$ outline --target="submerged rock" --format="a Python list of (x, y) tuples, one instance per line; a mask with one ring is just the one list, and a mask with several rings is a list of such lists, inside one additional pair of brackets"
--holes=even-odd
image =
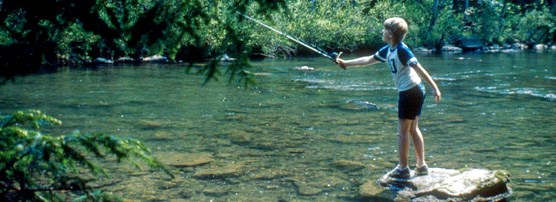
[(311, 184), (297, 180), (294, 179), (292, 180), (294, 185), (297, 189), (298, 194), (304, 196), (312, 196), (320, 194), (324, 191), (313, 184)]
[(293, 69), (300, 71), (311, 71), (315, 70), (315, 68), (307, 66), (298, 66), (300, 67), (296, 67)]
[(298, 193), (303, 196), (310, 196), (317, 195), (323, 192), (323, 190), (318, 188), (307, 186), (302, 186), (298, 188)]
[(333, 161), (332, 165), (339, 169), (350, 172), (351, 171), (355, 171), (360, 170), (365, 168), (365, 164), (359, 162), (347, 160), (338, 160), (334, 162)]
[(195, 167), (203, 165), (208, 164), (214, 161), (212, 153), (192, 153), (170, 152), (158, 152), (154, 155), (158, 160), (164, 164), (176, 167)]
[(153, 120), (140, 120), (138, 123), (138, 125), (144, 129), (157, 129), (163, 126), (162, 122)]
[(348, 100), (345, 106), (341, 106), (340, 108), (345, 110), (356, 111), (362, 111), (377, 110), (381, 108), (376, 104), (371, 102), (359, 100)]
[(149, 56), (142, 59), (143, 62), (168, 62), (168, 58), (166, 56), (156, 55), (152, 55), (154, 56)]
[(101, 57), (99, 57), (95, 59), (94, 62), (94, 63), (99, 64), (112, 64), (114, 63), (113, 60)]
[(377, 185), (378, 184), (372, 181), (367, 181), (367, 182), (360, 186), (359, 189), (359, 194), (362, 199), (367, 199), (372, 200), (370, 199), (375, 199), (379, 196), (380, 196), (384, 189)]
[(480, 169), (474, 169), (462, 171), (449, 169), (437, 168), (429, 168), (429, 175), (423, 176), (415, 176), (412, 170), (412, 177), (406, 180), (390, 178), (387, 174), (377, 180), (378, 185), (389, 189), (394, 193), (396, 200), (425, 201), (497, 201), (505, 199), (511, 195), (511, 189), (506, 185), (509, 181), (509, 174), (503, 171), (492, 171)]
[(203, 179), (222, 179), (232, 177), (237, 177), (241, 175), (245, 172), (245, 164), (241, 163), (226, 165), (218, 166), (213, 166), (209, 168), (207, 168), (201, 169), (196, 171), (193, 175), (194, 178)]

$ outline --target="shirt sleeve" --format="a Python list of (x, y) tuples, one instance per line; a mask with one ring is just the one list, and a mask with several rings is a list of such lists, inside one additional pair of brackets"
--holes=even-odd
[(400, 60), (401, 63), (407, 66), (411, 66), (419, 63), (417, 59), (412, 52), (407, 46), (404, 46), (404, 47), (398, 50), (398, 56)]
[(378, 61), (385, 62), (386, 62), (386, 58), (388, 53), (388, 46), (385, 46), (382, 48), (374, 54), (376, 60), (377, 59)]

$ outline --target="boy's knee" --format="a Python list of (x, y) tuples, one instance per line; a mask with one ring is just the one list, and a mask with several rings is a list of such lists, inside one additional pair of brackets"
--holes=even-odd
[(410, 136), (410, 133), (408, 132), (400, 132), (402, 133), (397, 133), (397, 136), (401, 138)]

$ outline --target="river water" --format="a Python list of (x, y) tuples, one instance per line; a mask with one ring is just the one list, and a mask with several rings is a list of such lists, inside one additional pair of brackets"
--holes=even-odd
[[(205, 76), (186, 73), (184, 65), (107, 66), (90, 69), (63, 68), (59, 72), (21, 77), (0, 87), (0, 113), (6, 113), (26, 109), (38, 109), (63, 121), (63, 126), (54, 132), (69, 133), (77, 129), (83, 132), (104, 132), (143, 140), (163, 162), (189, 161), (206, 163), (170, 168), (177, 175), (174, 180), (159, 172), (146, 169), (138, 171), (122, 166), (112, 170), (118, 183), (103, 189), (133, 200), (250, 201), (289, 201), (296, 200), (319, 201), (358, 201), (359, 185), (377, 179), (396, 165), (397, 94), (387, 67), (383, 64), (344, 71), (322, 58), (305, 58), (296, 60), (273, 60), (252, 62), (252, 72), (256, 72), (257, 84), (245, 88), (237, 83), (227, 84), (226, 79), (201, 86)], [(430, 88), (420, 121), (420, 126), (425, 137), (428, 166), (454, 169), (475, 168), (508, 170), (511, 174), (512, 200), (548, 201), (556, 197), (556, 58), (553, 53), (523, 53), (503, 54), (417, 55), (420, 61), (437, 82), (444, 94), (441, 104), (433, 104)], [(315, 71), (299, 71), (294, 68), (305, 65), (315, 67)], [(414, 162), (413, 151), (409, 161)]]

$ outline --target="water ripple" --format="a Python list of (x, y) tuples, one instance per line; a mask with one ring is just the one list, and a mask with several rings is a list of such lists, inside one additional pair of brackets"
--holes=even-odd
[(303, 78), (301, 79), (294, 79), (293, 82), (308, 83), (304, 88), (311, 89), (325, 89), (343, 91), (371, 91), (392, 90), (396, 90), (396, 88), (390, 85), (386, 86), (386, 85), (368, 83), (356, 82), (345, 82), (334, 80), (317, 79), (309, 78)]
[(527, 95), (540, 98), (546, 99), (550, 101), (556, 101), (556, 94), (548, 92), (544, 92), (543, 93), (544, 89), (530, 88), (520, 88), (500, 89), (495, 86), (489, 86), (485, 87), (477, 86), (479, 87), (475, 87), (475, 90), (482, 92), (494, 93), (504, 95)]

